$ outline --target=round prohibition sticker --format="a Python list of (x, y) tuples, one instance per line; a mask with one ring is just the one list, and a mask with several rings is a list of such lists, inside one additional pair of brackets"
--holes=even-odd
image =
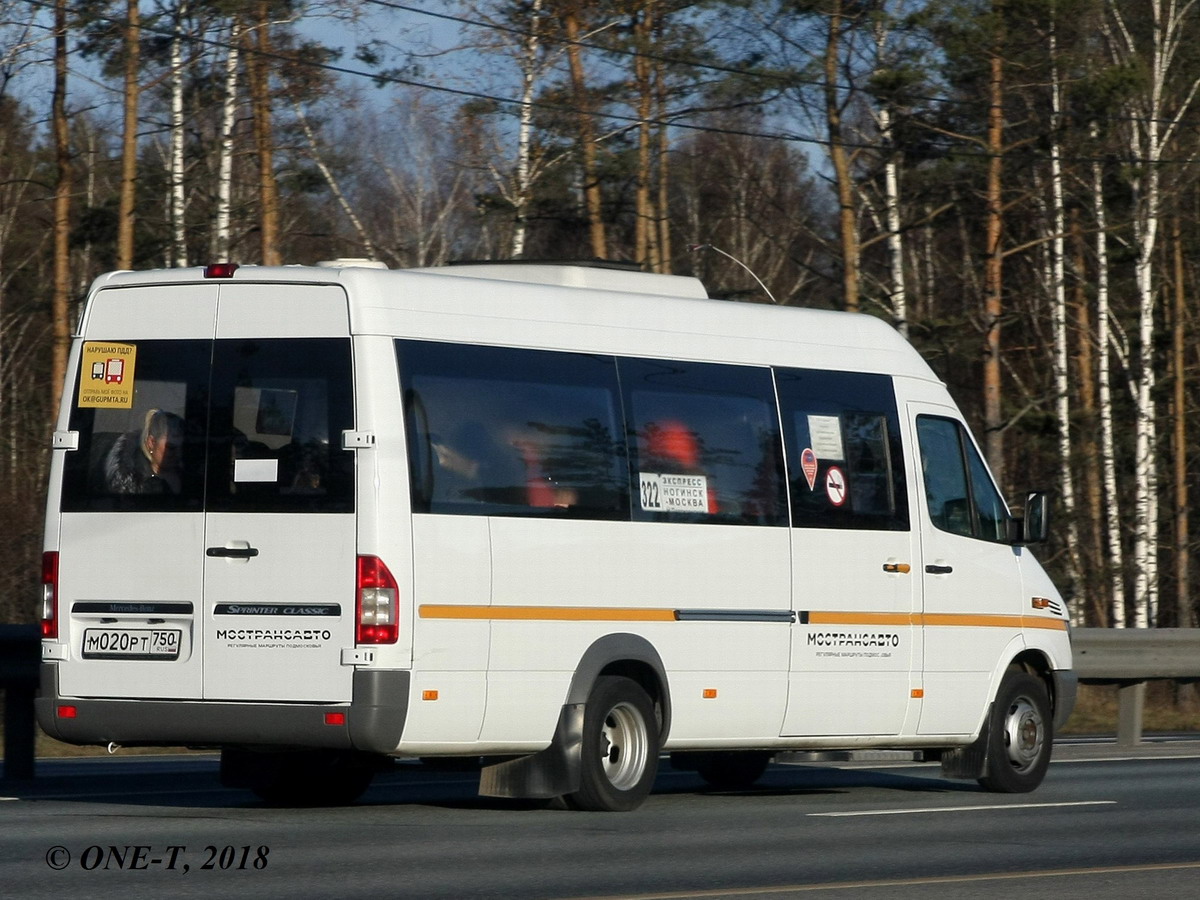
[(845, 475), (841, 468), (832, 465), (827, 471), (825, 479), (825, 487), (828, 498), (833, 506), (840, 507), (845, 503), (847, 496), (847, 487)]

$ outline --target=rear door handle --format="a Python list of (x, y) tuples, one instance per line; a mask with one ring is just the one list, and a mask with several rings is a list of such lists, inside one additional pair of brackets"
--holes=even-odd
[(931, 564), (925, 566), (925, 573), (939, 575), (948, 574), (952, 573), (953, 569), (952, 566), (944, 565), (935, 565)]
[(221, 547), (211, 547), (206, 550), (207, 557), (217, 557), (241, 559), (247, 559), (255, 557), (259, 554), (258, 549), (250, 547), (241, 548)]

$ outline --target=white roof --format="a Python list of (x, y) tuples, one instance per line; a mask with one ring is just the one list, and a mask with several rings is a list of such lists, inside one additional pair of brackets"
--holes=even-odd
[(692, 277), (656, 274), (617, 268), (594, 267), (575, 264), (566, 265), (525, 263), (481, 263), (405, 270), (422, 273), (549, 285), (655, 295), (697, 298), (707, 298), (708, 294), (700, 280)]
[(241, 266), (231, 279), (205, 279), (203, 268), (110, 273), (97, 279), (93, 289), (156, 284), (295, 283), (342, 285), (348, 295), (351, 333), (694, 360), (883, 373), (939, 381), (920, 355), (887, 323), (870, 315), (708, 299), (701, 281), (693, 278), (573, 265), (491, 264), (398, 270), (381, 269), (368, 261), (346, 260), (314, 266)]

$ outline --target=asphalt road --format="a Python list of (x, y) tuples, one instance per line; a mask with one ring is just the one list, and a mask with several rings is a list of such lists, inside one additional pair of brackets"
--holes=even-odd
[(583, 813), (477, 798), (473, 774), (435, 771), (411, 762), (380, 778), (356, 806), (330, 809), (273, 809), (246, 792), (220, 788), (214, 757), (125, 757), (40, 761), (36, 782), (0, 785), (0, 895), (25, 898), (106, 895), (130, 899), (164, 896), (440, 898), (728, 898), (847, 897), (890, 898), (1053, 897), (1060, 900), (1200, 895), (1200, 742), (1155, 740), (1130, 753), (1109, 743), (1060, 745), (1043, 787), (1029, 795), (994, 795), (970, 783), (943, 781), (934, 765), (901, 764), (773, 766), (755, 789), (734, 794), (709, 791), (695, 775), (664, 768), (648, 803), (633, 813)]

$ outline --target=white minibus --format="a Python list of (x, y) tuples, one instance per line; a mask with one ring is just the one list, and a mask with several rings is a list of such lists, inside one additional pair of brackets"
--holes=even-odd
[(662, 756), (721, 787), (748, 787), (782, 754), (890, 748), (941, 760), (943, 773), (1011, 793), (1036, 788), (1075, 696), (1067, 608), (1027, 545), (1046, 538), (1046, 495), (1029, 493), (1020, 518), (1009, 511), (948, 391), (914, 349), (881, 320), (861, 315), (710, 300), (699, 280), (597, 265), (494, 264), (401, 270), (350, 260), (309, 267), (212, 266), (104, 275), (95, 282), (83, 307), (55, 432), (45, 533), (40, 724), (51, 736), (71, 743), (221, 748), (223, 780), (276, 803), (349, 803), (395, 758), (460, 757), (480, 763), (483, 795), (557, 799), (586, 810), (632, 810), (649, 794)]

